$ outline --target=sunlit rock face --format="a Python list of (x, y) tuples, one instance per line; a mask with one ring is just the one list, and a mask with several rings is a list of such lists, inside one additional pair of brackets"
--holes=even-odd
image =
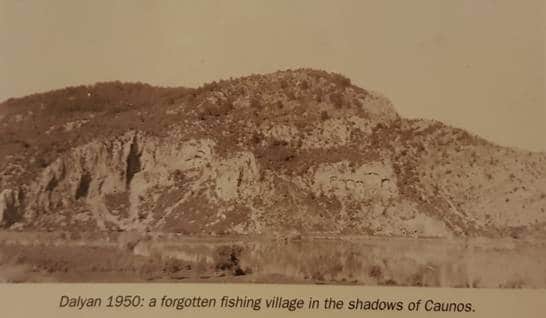
[(0, 133), (0, 221), (3, 227), (14, 230), (129, 231), (173, 232), (194, 235), (293, 233), (439, 237), (542, 235), (546, 226), (546, 157), (544, 153), (532, 153), (499, 147), (466, 132), (438, 122), (402, 119), (386, 97), (355, 86), (346, 77), (321, 71), (302, 69), (214, 82), (197, 89), (152, 87), (144, 84), (100, 83), (9, 100), (1, 104)]

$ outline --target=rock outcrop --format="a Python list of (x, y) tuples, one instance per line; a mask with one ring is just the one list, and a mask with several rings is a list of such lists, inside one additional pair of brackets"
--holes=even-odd
[(197, 89), (175, 88), (155, 88), (142, 84), (103, 83), (92, 86), (82, 86), (5, 101), (1, 106), (3, 116), (0, 120), (0, 222), (4, 228), (24, 230), (115, 231), (151, 231), (203, 235), (287, 233), (351, 234), (440, 237), (461, 236), (520, 236), (544, 234), (546, 225), (546, 155), (500, 147), (461, 130), (432, 121), (402, 119), (386, 97), (354, 86), (343, 76), (319, 71), (303, 69), (215, 82)]

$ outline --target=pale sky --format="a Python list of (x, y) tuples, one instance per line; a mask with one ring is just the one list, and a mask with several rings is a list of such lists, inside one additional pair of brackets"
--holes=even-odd
[(533, 150), (546, 151), (545, 19), (545, 0), (456, 0), (298, 1), (294, 0), (248, 1), (78, 1), (70, 0), (30, 1), (0, 0), (0, 100), (67, 86), (113, 80), (146, 82), (154, 85), (195, 87), (209, 81), (255, 73), (265, 73), (288, 68), (310, 67), (344, 74), (361, 87), (378, 91), (390, 98), (401, 115), (406, 117), (436, 119), (468, 130), (499, 144)]

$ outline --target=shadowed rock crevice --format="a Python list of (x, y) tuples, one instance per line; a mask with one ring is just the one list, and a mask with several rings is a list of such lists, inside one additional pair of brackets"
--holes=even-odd
[(126, 188), (129, 189), (132, 180), (135, 174), (141, 170), (141, 152), (139, 152), (139, 147), (138, 142), (136, 137), (134, 137), (130, 147), (130, 150), (126, 160)]
[(54, 175), (51, 180), (49, 182), (46, 187), (46, 191), (51, 191), (55, 189), (55, 188), (58, 184), (59, 183), (56, 177)]
[(18, 212), (18, 209), (14, 203), (10, 203), (9, 201), (4, 212), (3, 220), (4, 218), (4, 224), (8, 227), (12, 225), (20, 220), (20, 216)]
[(86, 172), (87, 173), (82, 174), (77, 190), (75, 196), (76, 200), (77, 200), (83, 197), (87, 197), (89, 190), (90, 184), (92, 180), (91, 176), (90, 174)]
[(6, 190), (0, 194), (0, 228), (6, 228), (22, 220), (23, 208), (22, 203), (25, 197), (24, 192), (20, 190), (16, 193), (10, 190)]

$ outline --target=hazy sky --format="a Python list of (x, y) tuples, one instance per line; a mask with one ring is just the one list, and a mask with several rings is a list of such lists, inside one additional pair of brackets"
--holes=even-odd
[(468, 130), (500, 144), (535, 150), (546, 150), (545, 19), (545, 0), (503, 1), (486, 0), (338, 1), (278, 1), (73, 1), (15, 1), (0, 0), (0, 100), (66, 86), (112, 80), (139, 81), (168, 86), (198, 86), (204, 82), (254, 73), (264, 73), (287, 68), (310, 67), (343, 73), (359, 86), (381, 92), (392, 100), (402, 116), (437, 119)]

